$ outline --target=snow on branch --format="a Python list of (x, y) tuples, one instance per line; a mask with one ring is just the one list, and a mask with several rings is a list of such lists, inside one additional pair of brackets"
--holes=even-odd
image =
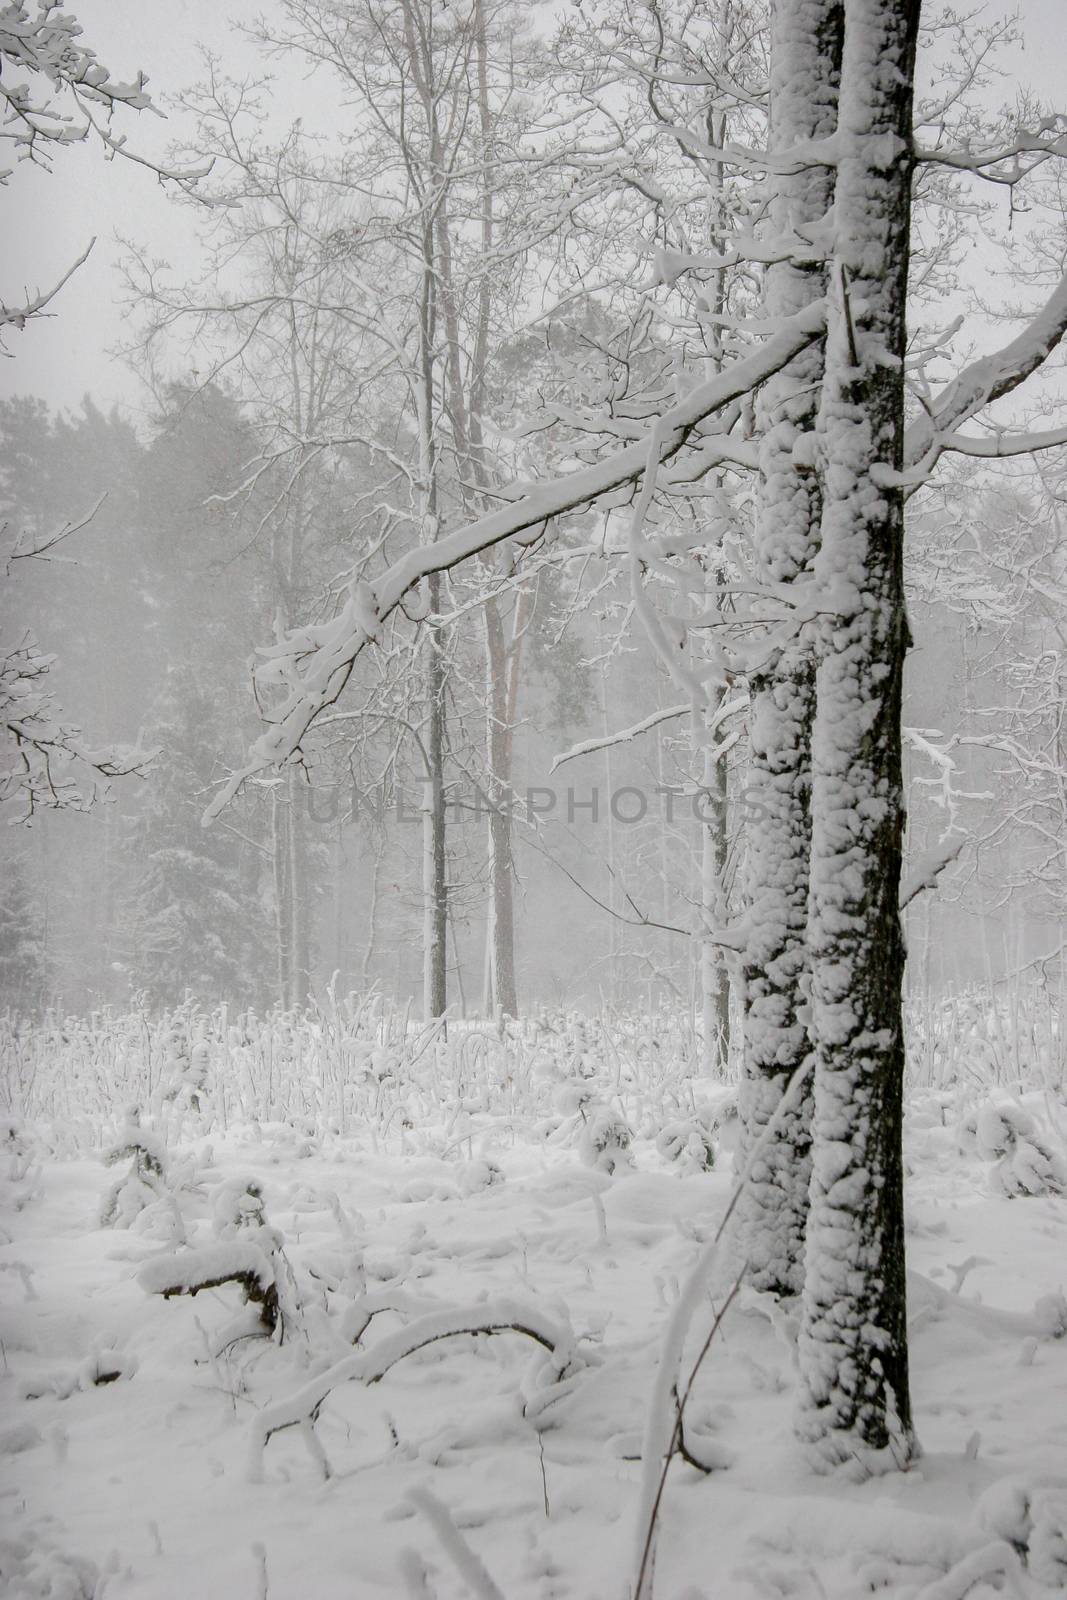
[[(15, 534), (8, 522), (0, 526), (0, 562), (6, 575), (10, 576), (12, 563), (17, 560), (26, 559), (51, 560), (51, 554), (59, 545), (90, 524), (108, 497), (108, 490), (102, 491), (90, 509), (73, 519), (69, 519), (56, 530), (30, 542), (27, 529)], [(4, 320), (0, 308), (0, 324)]]
[[(74, 16), (61, 10), (57, 0), (40, 0), (34, 15), (22, 0), (11, 0), (0, 7), (0, 143), (12, 151), (15, 162), (30, 161), (50, 171), (55, 150), (96, 137), (110, 161), (119, 157), (150, 169), (161, 182), (170, 182), (205, 205), (227, 204), (198, 192), (195, 185), (211, 171), (212, 161), (191, 168), (159, 164), (129, 147), (126, 135), (112, 131), (113, 114), (122, 109), (164, 116), (145, 89), (147, 78), (139, 71), (132, 82), (118, 81), (98, 59), (95, 51), (81, 42), (83, 30)], [(22, 330), (32, 318), (41, 315), (92, 250), (95, 239), (52, 288), (15, 305), (0, 304), (0, 326)], [(15, 167), (0, 165), (0, 185), (6, 184)]]
[(942, 841), (928, 853), (909, 876), (900, 893), (899, 908), (902, 912), (918, 895), (935, 886), (940, 876), (959, 856), (967, 842), (967, 836), (961, 834)]
[[(693, 708), (693, 702), (688, 700), (679, 704), (659, 710), (630, 727), (601, 737), (581, 741), (553, 758), (550, 772), (554, 772), (565, 763), (583, 756), (624, 743), (630, 742), (664, 722), (689, 714)], [(746, 697), (740, 697), (723, 704), (708, 725), (706, 731), (709, 735), (731, 716), (745, 709), (748, 703)]]
[(692, 708), (692, 702), (688, 700), (677, 705), (661, 709), (628, 728), (600, 737), (581, 741), (553, 758), (549, 772), (554, 772), (567, 762), (595, 752), (634, 740), (662, 723), (688, 714)]
[[(905, 435), (905, 485), (916, 488), (930, 475), (943, 449), (959, 447), (950, 443), (960, 425), (1015, 389), (1042, 366), (1067, 331), (1067, 277), (1066, 273), (1042, 308), (1029, 321), (1024, 329), (1001, 349), (968, 365), (927, 407), (925, 414), (908, 428)], [(1041, 447), (1061, 442), (1059, 429)]]
[(915, 163), (945, 166), (977, 175), (988, 181), (1012, 186), (1051, 157), (1067, 157), (1067, 117), (1058, 114), (1042, 119), (1036, 131), (1023, 131), (1009, 144), (990, 150), (945, 150), (917, 148), (914, 152)]
[(96, 243), (95, 235), (86, 248), (50, 289), (38, 292), (35, 296), (16, 306), (8, 306), (0, 299), (0, 329), (10, 326), (21, 332), (31, 318), (47, 314), (47, 308), (74, 274), (84, 265)]
[(986, 459), (1001, 459), (1023, 454), (1032, 454), (1067, 444), (1067, 427), (1033, 433), (1012, 433), (1000, 431), (984, 438), (955, 433), (944, 436), (940, 442), (941, 450)]
[(35, 639), (27, 633), (16, 645), (0, 636), (0, 807), (18, 799), (24, 802), (26, 818), (41, 809), (86, 810), (106, 793), (111, 778), (143, 774), (154, 753), (131, 747), (91, 748), (79, 729), (62, 721), (55, 697), (45, 682), (56, 658), (41, 652)]
[(567, 1324), (553, 1321), (529, 1303), (502, 1299), (495, 1302), (433, 1311), (380, 1340), (373, 1348), (344, 1357), (285, 1400), (267, 1407), (258, 1415), (253, 1426), (249, 1472), (252, 1481), (261, 1481), (263, 1449), (274, 1434), (294, 1426), (302, 1430), (325, 1477), (332, 1475), (324, 1454), (313, 1445), (310, 1432), (321, 1408), (333, 1389), (344, 1383), (355, 1381), (370, 1385), (379, 1382), (400, 1361), (431, 1344), (453, 1337), (519, 1334), (541, 1346), (547, 1354), (530, 1381), (532, 1391), (527, 1400), (527, 1416), (558, 1394), (560, 1384), (588, 1363), (578, 1350), (573, 1332)]
[(826, 310), (820, 301), (787, 321), (757, 350), (696, 387), (663, 414), (645, 436), (586, 468), (531, 486), (516, 500), (431, 544), (414, 548), (399, 558), (375, 585), (355, 584), (341, 613), (325, 624), (298, 629), (278, 644), (261, 651), (265, 662), (257, 673), (260, 683), (276, 682), (289, 691), (286, 699), (268, 717), (273, 726), (253, 743), (247, 764), (233, 775), (208, 807), (204, 819), (207, 824), (230, 802), (250, 777), (293, 756), (316, 718), (340, 696), (363, 649), (378, 638), (382, 623), (396, 610), (404, 596), (431, 573), (449, 570), (480, 552), (535, 529), (531, 542), (554, 517), (592, 504), (610, 492), (642, 478), (648, 467), (653, 430), (659, 443), (658, 460), (662, 463), (677, 457), (706, 418), (748, 394), (822, 335)]
[(816, 166), (833, 167), (839, 159), (838, 140), (834, 134), (819, 139), (799, 140), (787, 149), (772, 152), (752, 149), (734, 141), (718, 146), (685, 126), (672, 124), (668, 131), (685, 150), (708, 161), (729, 163), (780, 176), (796, 175)]
[(273, 1333), (279, 1317), (278, 1294), (274, 1268), (263, 1250), (251, 1241), (233, 1240), (154, 1258), (143, 1265), (138, 1275), (139, 1284), (148, 1293), (163, 1295), (164, 1299), (185, 1295), (194, 1297), (202, 1291), (233, 1282), (241, 1288), (247, 1300), (258, 1305), (261, 1322), (266, 1332)]
[[(0, 104), (5, 110), (0, 137), (14, 148), (16, 160), (31, 160), (50, 168), (51, 148), (84, 141), (95, 132), (112, 158), (118, 154), (148, 167), (160, 177), (186, 189), (210, 170), (210, 163), (192, 170), (162, 167), (126, 149), (126, 138), (113, 135), (107, 123), (119, 108), (164, 116), (145, 89), (147, 78), (141, 71), (129, 84), (115, 79), (90, 47), (80, 42), (84, 31), (73, 15), (62, 12), (55, 0), (40, 0), (34, 16), (22, 0), (14, 0), (0, 8), (0, 67), (30, 75), (26, 81), (0, 81)], [(0, 183), (7, 181), (12, 169), (0, 169)], [(98, 123), (93, 108), (98, 108), (107, 121)]]

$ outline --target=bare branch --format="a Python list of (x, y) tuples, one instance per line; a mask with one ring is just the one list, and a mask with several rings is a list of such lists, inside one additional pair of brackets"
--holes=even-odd
[[(358, 585), (339, 616), (323, 626), (302, 629), (264, 653), (276, 674), (292, 687), (288, 698), (272, 716), (274, 728), (254, 742), (248, 764), (230, 779), (205, 813), (205, 823), (220, 812), (252, 774), (290, 758), (319, 714), (339, 697), (362, 650), (379, 637), (382, 623), (392, 614), (405, 594), (431, 573), (449, 570), (478, 553), (535, 528), (535, 540), (552, 518), (595, 502), (609, 492), (641, 479), (648, 466), (651, 431), (645, 438), (584, 469), (529, 488), (518, 500), (435, 542), (411, 550), (397, 560), (374, 587)], [(704, 419), (749, 392), (822, 335), (825, 308), (819, 302), (785, 324), (757, 350), (699, 386), (665, 412), (656, 425), (660, 462), (675, 458)]]
[(1048, 359), (1067, 331), (1067, 273), (1042, 308), (1030, 320), (1022, 331), (997, 352), (974, 361), (947, 386), (928, 408), (927, 413), (909, 427), (905, 436), (905, 467), (908, 484), (924, 482), (946, 446), (946, 439), (954, 435), (959, 426), (1019, 386)]
[(86, 248), (51, 289), (40, 293), (20, 306), (8, 306), (0, 300), (0, 328), (13, 327), (20, 331), (24, 329), (28, 320), (36, 316), (47, 314), (46, 308), (88, 258), (97, 241), (94, 235)]

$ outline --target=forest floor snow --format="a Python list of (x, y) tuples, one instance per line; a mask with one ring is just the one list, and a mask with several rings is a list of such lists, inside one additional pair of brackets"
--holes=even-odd
[[(475, 1593), (409, 1495), (429, 1488), (507, 1600), (617, 1600), (632, 1593), (642, 1433), (661, 1332), (701, 1241), (713, 1232), (731, 1191), (730, 1159), (706, 1174), (678, 1176), (645, 1140), (634, 1142), (635, 1167), (610, 1176), (580, 1164), (575, 1150), (499, 1139), (491, 1152), (500, 1180), (464, 1149), (445, 1158), (377, 1152), (361, 1138), (303, 1139), (277, 1123), (184, 1142), (188, 1187), (177, 1196), (192, 1241), (208, 1239), (213, 1199), (230, 1179), (255, 1178), (309, 1312), (283, 1344), (243, 1339), (219, 1355), (214, 1346), (241, 1304), (234, 1284), (167, 1302), (139, 1286), (138, 1269), (172, 1246), (142, 1230), (99, 1227), (101, 1201), (113, 1177), (96, 1159), (43, 1159), (32, 1197), (5, 1215), (0, 1253), (0, 1587), (11, 1596), (167, 1600), (353, 1600), (375, 1595), (458, 1597)], [(794, 1373), (789, 1343), (756, 1306), (733, 1306), (701, 1372), (690, 1418), (728, 1467), (703, 1477), (681, 1461), (672, 1465), (660, 1519), (655, 1572), (656, 1600), (855, 1600), (859, 1596), (1054, 1595), (1067, 1561), (1061, 1517), (1067, 1488), (1067, 1338), (1054, 1338), (1055, 1303), (1032, 1309), (1067, 1278), (1067, 1199), (1048, 1194), (1011, 1199), (988, 1191), (989, 1171), (928, 1098), (912, 1106), (907, 1139), (914, 1407), (924, 1456), (912, 1470), (856, 1484), (812, 1475), (790, 1436)], [(405, 1309), (376, 1316), (362, 1340), (367, 1349), (428, 1306), (522, 1303), (570, 1324), (595, 1357), (532, 1426), (521, 1400), (535, 1346), (519, 1336), (446, 1338), (401, 1361), (379, 1384), (339, 1383), (322, 1406), (315, 1430), (333, 1472), (328, 1480), (296, 1427), (269, 1440), (260, 1482), (249, 1471), (249, 1438), (261, 1409), (290, 1395), (331, 1359), (346, 1297), (384, 1291)], [(1025, 1549), (1041, 1504), (1046, 1522), (1037, 1561)]]

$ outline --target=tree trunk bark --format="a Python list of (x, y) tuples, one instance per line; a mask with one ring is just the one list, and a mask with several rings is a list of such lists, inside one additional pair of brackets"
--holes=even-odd
[[(809, 972), (805, 945), (811, 829), (811, 737), (816, 702), (813, 640), (804, 632), (750, 679), (750, 763), (746, 790), (748, 833), (746, 876), (747, 937), (744, 958), (744, 1066), (740, 1106), (747, 1150), (767, 1127), (792, 1076), (808, 1061), (811, 1049), (808, 1026)], [(824, 353), (814, 345), (765, 383), (758, 398), (760, 477), (755, 547), (758, 575), (770, 585), (810, 580), (819, 541), (821, 488), (794, 445), (814, 433)], [(781, 1122), (751, 1174), (742, 1199), (741, 1230), (750, 1279), (758, 1289), (796, 1295), (802, 1287), (810, 1162), (812, 1098), (808, 1091)], [(771, 149), (783, 150), (800, 141), (828, 137), (836, 126), (843, 18), (842, 0), (777, 0), (772, 13)], [(834, 194), (830, 167), (812, 166), (778, 179), (767, 230), (769, 240), (791, 240), (825, 216)], [(825, 295), (825, 267), (781, 262), (766, 269), (763, 312), (769, 317), (788, 317)]]
[(830, 287), (821, 432), (825, 502), (816, 572), (824, 621), (820, 635), (812, 794), (813, 831), (809, 933), (816, 1060), (813, 1171), (799, 1361), (801, 1381), (799, 1432), (819, 1465), (868, 1468), (905, 1462), (917, 1451), (911, 1424), (907, 1355), (901, 1137), (904, 1048), (902, 1021), (903, 940), (898, 906), (902, 840), (901, 681), (908, 636), (903, 593), (903, 493), (893, 482), (903, 463), (905, 307), (909, 254), (912, 89), (920, 0), (848, 0), (837, 149), (835, 280)]

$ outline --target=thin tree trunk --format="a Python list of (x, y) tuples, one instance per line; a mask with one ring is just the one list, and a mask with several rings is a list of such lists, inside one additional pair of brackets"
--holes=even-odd
[[(809, 1059), (809, 974), (805, 945), (811, 829), (810, 771), (815, 695), (814, 653), (811, 638), (802, 635), (750, 679), (750, 762), (746, 792), (749, 819), (745, 893), (747, 936), (744, 958), (744, 1064), (741, 1104), (745, 1149), (757, 1141), (772, 1119), (791, 1076)], [(813, 436), (823, 364), (822, 350), (813, 346), (765, 383), (759, 395), (760, 480), (754, 555), (761, 578), (774, 584), (802, 581), (811, 574), (819, 542), (820, 489), (796, 444)], [(811, 1093), (807, 1093), (781, 1122), (751, 1174), (741, 1204), (741, 1229), (751, 1282), (762, 1290), (795, 1295), (802, 1287), (810, 1160)], [(834, 133), (844, 13), (841, 0), (776, 0), (772, 14), (771, 148), (779, 149)], [(830, 169), (813, 165), (778, 181), (768, 224), (769, 237), (788, 238), (821, 221), (833, 199)], [(767, 268), (764, 292), (765, 316), (786, 318), (825, 294), (825, 269), (783, 262)]]
[(360, 970), (360, 978), (365, 991), (370, 981), (370, 969), (376, 944), (380, 883), (384, 850), (383, 842), (379, 837), (374, 859), (367, 923), (367, 937), (362, 956)]
[(724, 1076), (728, 1067), (730, 1048), (730, 982), (724, 952), (711, 936), (711, 930), (725, 925), (727, 913), (725, 882), (728, 836), (727, 772), (725, 759), (716, 759), (712, 746), (715, 735), (709, 730), (725, 699), (725, 685), (711, 690), (703, 715), (703, 755), (701, 837), (701, 903), (703, 930), (700, 953), (704, 1072)]
[(488, 709), (487, 744), (488, 757), (490, 876), (491, 885), (492, 979), (493, 1010), (499, 1015), (515, 1017), (518, 1013), (514, 952), (513, 874), (510, 775), (510, 731), (508, 697), (508, 653), (505, 641), (503, 620), (496, 599), (489, 599), (485, 606)]
[[(428, 704), (428, 731), (425, 743), (428, 766), (426, 804), (425, 808), (427, 832), (424, 860), (425, 939), (424, 1006), (426, 1021), (442, 1016), (447, 1008), (447, 865), (444, 767), (446, 744), (445, 687), (446, 676), (440, 631), (432, 626), (427, 629), (428, 649), (426, 688)], [(440, 574), (432, 574), (429, 581), (431, 615), (440, 612)]]
[(272, 867), (277, 968), (277, 995), (279, 1003), (284, 1007), (292, 1005), (291, 919), (289, 913), (289, 853), (287, 841), (287, 825), (288, 809), (282, 803), (279, 795), (280, 783), (271, 785), (271, 819)]
[[(700, 761), (702, 796), (701, 834), (700, 957), (699, 968), (704, 1072), (724, 1075), (728, 1067), (730, 1050), (730, 973), (724, 949), (713, 940), (712, 931), (726, 924), (729, 903), (725, 882), (729, 827), (728, 776), (725, 760), (716, 760), (713, 750), (715, 719), (726, 698), (727, 684), (711, 679), (704, 704), (694, 707), (690, 723), (691, 743)], [(722, 266), (713, 274), (706, 334), (709, 349), (705, 361), (709, 376), (720, 374), (723, 367), (722, 327), (727, 309), (729, 283), (727, 270)], [(717, 255), (726, 256), (729, 211), (725, 189), (725, 163), (712, 161), (707, 199), (707, 229), (710, 246)], [(718, 603), (724, 587), (722, 542), (712, 558), (703, 557), (699, 563)], [(727, 114), (713, 106), (707, 115), (709, 139), (714, 148), (725, 148), (729, 134)], [(724, 0), (720, 22), (723, 51), (730, 51), (737, 19), (732, 0)], [(717, 490), (723, 492), (723, 473), (712, 474)]]
[(307, 898), (305, 842), (301, 822), (299, 781), (296, 769), (289, 768), (287, 785), (288, 803), (289, 896), (291, 923), (292, 976), (292, 1002), (298, 1006), (306, 1003), (310, 990), (309, 911)]
[(900, 686), (908, 636), (903, 591), (903, 493), (892, 481), (903, 465), (905, 306), (909, 255), (912, 89), (920, 0), (848, 0), (837, 147), (835, 214), (837, 280), (830, 289), (821, 436), (826, 496), (817, 577), (824, 610), (833, 612), (820, 635), (813, 773), (810, 939), (816, 1063), (813, 1172), (799, 1360), (801, 1383), (800, 1433), (824, 1466), (902, 1464), (915, 1452), (909, 1394), (904, 1261), (902, 1126), (904, 944), (898, 907), (903, 825)]
[(347, 946), (345, 916), (346, 897), (344, 892), (347, 878), (343, 831), (343, 822), (338, 820), (334, 837), (333, 858), (333, 958), (332, 965), (335, 976), (336, 992), (344, 995), (347, 991)]

